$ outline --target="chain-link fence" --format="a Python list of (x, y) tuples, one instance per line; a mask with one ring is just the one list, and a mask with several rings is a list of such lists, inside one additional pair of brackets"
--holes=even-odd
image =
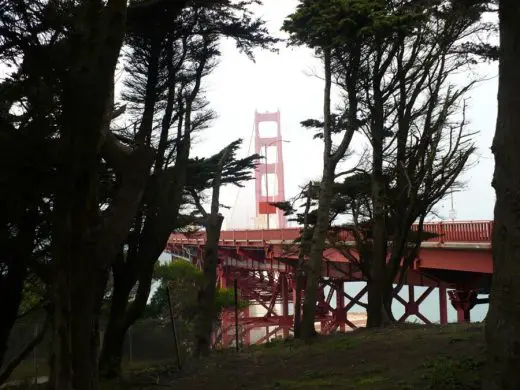
[[(139, 321), (130, 328), (126, 335), (124, 347), (123, 364), (125, 369), (133, 368), (138, 369), (148, 365), (163, 364), (173, 364), (176, 360), (175, 344), (170, 321), (163, 321), (152, 319), (148, 319)], [(43, 340), (16, 369), (11, 376), (8, 382), (23, 383), (33, 382), (38, 378), (39, 382), (46, 380), (49, 370), (48, 364), (51, 347), (51, 335), (48, 331)], [(42, 325), (40, 321), (23, 321), (15, 325), (12, 331), (4, 362), (6, 364), (16, 357), (34, 337)], [(190, 330), (181, 323), (176, 323), (176, 329), (180, 345), (181, 359), (185, 359), (188, 352), (184, 346), (191, 337)], [(103, 326), (99, 336), (103, 337)]]

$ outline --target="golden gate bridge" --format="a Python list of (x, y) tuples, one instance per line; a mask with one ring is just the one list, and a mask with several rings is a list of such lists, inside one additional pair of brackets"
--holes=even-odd
[[(215, 337), (224, 348), (234, 343), (236, 327), (240, 329), (239, 338), (243, 344), (262, 343), (280, 334), (287, 338), (292, 331), (294, 312), (290, 310), (296, 298), (295, 271), (298, 260), (298, 251), (294, 242), (300, 235), (300, 228), (288, 228), (284, 213), (271, 204), (285, 200), (284, 176), (280, 116), (280, 111), (255, 114), (254, 136), (255, 142), (255, 153), (266, 156), (257, 167), (255, 174), (256, 229), (226, 230), (221, 232), (219, 243), (218, 286), (224, 288), (231, 287), (235, 282), (241, 297), (249, 302), (249, 307), (240, 310), (237, 325), (234, 311), (224, 311)], [(477, 304), (486, 303), (488, 299), (478, 299), (479, 292), (488, 292), (492, 273), (491, 237), (493, 225), (492, 221), (451, 221), (424, 224), (424, 231), (434, 233), (434, 237), (423, 242), (417, 256), (407, 274), (404, 282), (408, 291), (408, 297), (404, 298), (396, 292), (395, 300), (404, 306), (404, 314), (397, 320), (402, 323), (414, 315), (426, 324), (432, 322), (421, 310), (421, 305), (433, 292), (438, 294), (440, 324), (448, 323), (448, 300), (456, 311), (458, 322), (468, 322), (471, 318), (471, 310)], [(362, 300), (367, 292), (366, 286), (354, 295), (348, 294), (345, 284), (353, 282), (363, 282), (363, 276), (358, 267), (336, 249), (330, 248), (325, 250), (315, 320), (320, 332), (324, 334), (356, 328), (360, 325), (359, 314), (352, 311), (353, 307), (366, 307)], [(185, 258), (201, 267), (205, 232), (191, 233), (173, 233), (169, 239), (167, 250), (175, 257)], [(276, 124), (276, 134), (268, 137), (261, 137), (260, 126), (264, 121)], [(343, 243), (355, 247), (354, 238), (345, 230), (340, 238)], [(267, 159), (267, 147), (275, 147), (276, 161), (272, 162)], [(274, 176), (275, 187), (269, 191), (269, 176)], [(417, 285), (424, 288), (420, 295), (415, 295)]]

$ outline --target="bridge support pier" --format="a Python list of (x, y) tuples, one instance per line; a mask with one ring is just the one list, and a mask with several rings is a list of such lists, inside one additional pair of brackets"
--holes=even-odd
[(448, 317), (447, 296), (447, 290), (445, 285), (441, 284), (439, 287), (439, 298), (440, 320), (440, 325), (444, 325), (448, 323)]
[(336, 282), (336, 308), (334, 312), (334, 321), (338, 324), (340, 332), (345, 332), (346, 328), (347, 313), (345, 309), (345, 302), (344, 281), (340, 280)]
[(281, 280), (281, 291), (282, 305), (283, 327), (283, 337), (285, 338), (289, 337), (290, 327), (292, 324), (292, 318), (289, 317), (289, 282), (287, 273), (279, 273), (279, 277)]
[(448, 291), (451, 303), (457, 312), (457, 322), (460, 323), (470, 322), (471, 318), (470, 314), (471, 310), (475, 305), (477, 301), (477, 290), (473, 289), (457, 289)]

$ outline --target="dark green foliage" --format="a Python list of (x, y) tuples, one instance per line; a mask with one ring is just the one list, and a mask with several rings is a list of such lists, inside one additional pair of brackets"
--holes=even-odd
[[(120, 297), (112, 307), (109, 330), (115, 339), (123, 340), (121, 336), (145, 309), (154, 265), (162, 252), (172, 231), (188, 224), (203, 222), (191, 215), (179, 215), (184, 203), (193, 204), (189, 193), (191, 188), (198, 195), (210, 188), (222, 153), (201, 161), (189, 159), (192, 139), (197, 132), (208, 129), (215, 115), (205, 97), (204, 78), (214, 70), (220, 56), (219, 41), (222, 37), (234, 39), (239, 49), (250, 56), (254, 47), (266, 47), (277, 41), (269, 36), (262, 20), (255, 17), (249, 9), (250, 1), (235, 2), (226, 0), (186, 2), (181, 1), (151, 0), (132, 4), (129, 13), (130, 28), (127, 32), (126, 71), (125, 86), (122, 96), (132, 116), (131, 121), (116, 131), (119, 137), (126, 145), (147, 144), (155, 147), (155, 159), (146, 190), (126, 241), (128, 249), (113, 268), (115, 279), (123, 282), (114, 285), (114, 296)], [(223, 184), (249, 179), (249, 175), (241, 171), (252, 162), (246, 159), (242, 161), (226, 161)], [(100, 364), (107, 366), (110, 375), (117, 375), (118, 360), (112, 358), (122, 346), (104, 344)], [(237, 141), (230, 148), (233, 159), (241, 141)], [(135, 291), (135, 299), (130, 300), (130, 291)]]
[(377, 36), (389, 37), (396, 32), (404, 32), (412, 26), (414, 21), (420, 16), (414, 12), (413, 7), (409, 7), (401, 12), (395, 12), (395, 10), (389, 10), (386, 0), (305, 0), (300, 2), (295, 12), (287, 18), (282, 28), (291, 34), (291, 44), (306, 45), (312, 48), (319, 49), (327, 47), (334, 49), (354, 42), (369, 41)]
[[(154, 280), (159, 284), (148, 305), (145, 313), (145, 317), (162, 319), (168, 322), (169, 314), (167, 291), (168, 282), (170, 284), (173, 309), (175, 318), (184, 321), (191, 322), (196, 314), (197, 302), (197, 292), (203, 282), (203, 273), (192, 264), (183, 260), (176, 260), (166, 264), (157, 264), (154, 273)], [(234, 293), (233, 289), (217, 289), (216, 295), (215, 308), (217, 315), (221, 314), (222, 309), (234, 307)], [(247, 306), (247, 302), (239, 299), (239, 304), (241, 308)]]
[(226, 160), (223, 165), (222, 170), (221, 185), (224, 186), (230, 184), (240, 187), (253, 178), (253, 173), (258, 161), (261, 157), (255, 154), (241, 159), (237, 159), (236, 155), (243, 141), (242, 139), (238, 139), (219, 152), (207, 158), (201, 158), (197, 157), (190, 160), (187, 173), (188, 178), (187, 191), (195, 191), (198, 193), (210, 188), (221, 161), (222, 157), (229, 147), (229, 151)]
[[(422, 233), (424, 218), (445, 195), (461, 186), (458, 177), (465, 168), (475, 148), (466, 122), (464, 97), (474, 83), (457, 88), (449, 84), (449, 76), (466, 69), (491, 47), (483, 48), (478, 41), (494, 31), (494, 25), (479, 21), (485, 9), (480, 2), (429, 0), (362, 1), (356, 0), (312, 1), (301, 0), (297, 9), (284, 23), (284, 29), (291, 34), (291, 44), (313, 47), (324, 60), (331, 63), (331, 77), (342, 94), (342, 103), (333, 115), (325, 109), (324, 120), (310, 119), (302, 122), (303, 127), (319, 130), (316, 138), (323, 138), (327, 157), (331, 148), (330, 134), (353, 130), (365, 136), (369, 145), (355, 168), (334, 176), (331, 198), (314, 196), (314, 201), (326, 201), (327, 207), (320, 204), (309, 212), (309, 224), (321, 224), (318, 210), (327, 208), (330, 225), (341, 216), (348, 221), (341, 227), (353, 233), (357, 255), (350, 251), (352, 244), (345, 245), (333, 229), (328, 238), (328, 245), (336, 247), (353, 263), (357, 263), (369, 282), (369, 296), (376, 298), (379, 292), (371, 286), (380, 285), (386, 295), (386, 311), (390, 311), (391, 289), (398, 273), (402, 282), (406, 271), (415, 258), (421, 241), (430, 236)], [(382, 311), (375, 303), (368, 312), (378, 316)], [(413, 222), (419, 222), (419, 233), (410, 232)], [(323, 188), (327, 187), (331, 176), (324, 173)], [(280, 206), (288, 213), (297, 213), (285, 204)], [(314, 233), (324, 231), (322, 225)], [(311, 255), (309, 263), (316, 263)]]

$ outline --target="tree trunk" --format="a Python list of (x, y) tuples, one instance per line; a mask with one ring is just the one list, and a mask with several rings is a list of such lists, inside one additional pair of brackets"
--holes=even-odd
[(294, 337), (298, 339), (301, 337), (301, 295), (304, 279), (305, 257), (308, 252), (309, 243), (308, 243), (309, 213), (312, 199), (311, 195), (312, 187), (312, 181), (308, 183), (307, 190), (307, 198), (304, 211), (303, 226), (300, 245), (298, 262), (295, 273), (296, 278), (295, 283), (294, 321)]
[(102, 348), (100, 356), (99, 365), (100, 377), (107, 379), (113, 379), (121, 377), (121, 369), (123, 354), (123, 350), (126, 333), (128, 329), (123, 323), (117, 323), (111, 322), (109, 327), (105, 329)]
[(500, 57), (497, 126), (492, 148), (495, 158), (495, 169), (493, 183), (496, 193), (495, 215), (492, 241), (493, 255), (493, 274), (489, 312), (486, 320), (487, 366), (484, 388), (488, 390), (511, 390), (520, 388), (520, 376), (518, 370), (520, 363), (520, 248), (520, 156), (520, 106), (518, 98), (518, 91), (520, 87), (520, 27), (518, 23), (520, 16), (520, 3), (516, 0), (501, 0), (499, 13), (500, 21), (500, 38), (501, 46)]
[(4, 278), (0, 283), (0, 312), (2, 313), (0, 321), (0, 368), (2, 365), (3, 361), (8, 345), (9, 336), (16, 320), (22, 298), (23, 287), (27, 272), (26, 266), (21, 259), (13, 259), (8, 267), (8, 271)]
[(383, 291), (383, 307), (384, 311), (383, 324), (388, 325), (396, 322), (395, 318), (392, 311), (392, 305), (394, 297), (394, 291), (393, 280), (389, 284), (388, 280), (385, 284)]
[(105, 286), (105, 272), (99, 269), (95, 271), (96, 266), (88, 264), (89, 257), (78, 256), (81, 260), (74, 262), (68, 270), (69, 276), (58, 276), (54, 286), (54, 309), (53, 318), (54, 322), (52, 375), (51, 382), (56, 390), (94, 390), (98, 389), (99, 314), (101, 305), (102, 292)]
[(220, 214), (215, 216), (210, 216), (211, 220), (206, 230), (207, 237), (203, 257), (203, 266), (204, 280), (203, 285), (198, 292), (197, 301), (198, 308), (194, 326), (196, 342), (195, 351), (195, 355), (206, 355), (210, 352), (212, 327), (215, 317), (216, 275), (216, 271), (218, 263), (218, 244), (223, 221), (223, 217)]
[(370, 283), (368, 287), (368, 295), (367, 324), (368, 328), (383, 326), (388, 322), (383, 301), (386, 277), (387, 251), (387, 213), (386, 184), (383, 170), (385, 129), (384, 124), (384, 103), (381, 90), (381, 80), (382, 74), (379, 70), (381, 63), (380, 53), (377, 52), (374, 68), (378, 70), (373, 76), (372, 84), (374, 104), (372, 110), (371, 131), (372, 155), (372, 180), (371, 197), (373, 210), (372, 229), (373, 240), (372, 257), (370, 264)]
[(301, 335), (302, 339), (307, 340), (316, 335), (314, 324), (316, 311), (317, 293), (322, 266), (322, 258), (325, 247), (326, 234), (329, 228), (329, 216), (332, 197), (332, 187), (334, 180), (334, 168), (325, 163), (322, 180), (320, 186), (319, 203), (317, 213), (317, 219), (313, 236), (309, 259), (306, 269), (306, 284), (303, 307), (303, 316), (301, 326)]
[(109, 317), (105, 330), (101, 352), (99, 365), (100, 369), (100, 374), (103, 378), (112, 379), (120, 376), (124, 342), (127, 329), (126, 323), (128, 301), (134, 282), (128, 278), (126, 274), (117, 272), (118, 267), (122, 264), (116, 263), (113, 266), (114, 283), (110, 308)]
[(2, 366), (4, 357), (8, 346), (8, 342), (11, 331), (19, 314), (19, 310), (23, 297), (23, 289), (28, 270), (27, 266), (34, 250), (34, 242), (36, 230), (36, 220), (34, 210), (30, 210), (21, 219), (17, 236), (13, 240), (14, 244), (14, 248), (7, 248), (6, 253), (2, 253), (5, 258), (4, 262), (7, 266), (7, 273), (2, 276), (0, 283), (0, 313), (2, 313), (0, 320), (0, 367)]
[[(367, 327), (371, 328), (383, 326), (388, 323), (388, 318), (385, 314), (384, 302), (386, 275), (387, 243), (386, 213), (385, 206), (385, 186), (382, 171), (382, 153), (377, 152), (377, 141), (373, 141), (374, 149), (374, 168), (372, 183), (373, 220), (372, 227), (373, 240), (372, 257), (370, 263), (370, 276), (368, 284), (368, 298), (367, 321)], [(380, 143), (382, 151), (382, 138)]]
[[(156, 216), (148, 215), (143, 230), (138, 238), (138, 251), (132, 255), (128, 254), (127, 263), (117, 264), (113, 267), (114, 281), (112, 302), (100, 358), (100, 371), (102, 376), (108, 379), (113, 378), (121, 373), (121, 361), (125, 336), (128, 329), (141, 315), (146, 307), (149, 295), (154, 266), (158, 258), (164, 249), (170, 233), (174, 230), (182, 197), (182, 191), (186, 177), (186, 162), (189, 156), (189, 142), (182, 148), (182, 155), (176, 163), (172, 179), (166, 172), (164, 177), (169, 184), (167, 188), (162, 188), (166, 193), (160, 198), (165, 200), (157, 208), (158, 212)], [(133, 286), (139, 282), (138, 289), (134, 300), (129, 306), (130, 293)], [(184, 153), (184, 148), (188, 148), (188, 152)]]
[[(155, 262), (146, 265), (140, 274), (137, 280), (132, 277), (128, 269), (123, 268), (119, 274), (118, 267), (114, 266), (114, 280), (113, 293), (110, 310), (109, 317), (104, 335), (99, 364), (100, 370), (100, 374), (103, 378), (110, 379), (120, 377), (124, 343), (127, 331), (142, 314), (146, 307), (148, 301)], [(133, 301), (129, 304), (130, 295), (133, 287), (138, 282), (138, 287)]]
[(296, 270), (295, 291), (294, 314), (294, 338), (298, 339), (301, 338), (301, 296), (303, 277), (301, 267), (303, 266), (299, 263)]
[(369, 282), (367, 282), (368, 302), (367, 303), (367, 328), (373, 328), (382, 326), (386, 317), (385, 312), (386, 314), (383, 299), (383, 295), (382, 283), (377, 280), (372, 280)]
[[(114, 282), (111, 306), (101, 352), (100, 363), (100, 371), (102, 376), (108, 379), (118, 376), (121, 372), (121, 361), (125, 336), (128, 330), (142, 314), (146, 306), (149, 295), (154, 266), (160, 254), (164, 249), (170, 233), (173, 229), (174, 223), (177, 218), (182, 190), (174, 183), (172, 190), (171, 204), (166, 207), (158, 207), (163, 214), (156, 218), (152, 217), (145, 223), (145, 227), (139, 238), (139, 248), (134, 258), (127, 257), (127, 262), (113, 267)], [(138, 282), (138, 289), (134, 301), (129, 304), (131, 290)], [(185, 174), (181, 173), (182, 177), (176, 177), (184, 183)]]

